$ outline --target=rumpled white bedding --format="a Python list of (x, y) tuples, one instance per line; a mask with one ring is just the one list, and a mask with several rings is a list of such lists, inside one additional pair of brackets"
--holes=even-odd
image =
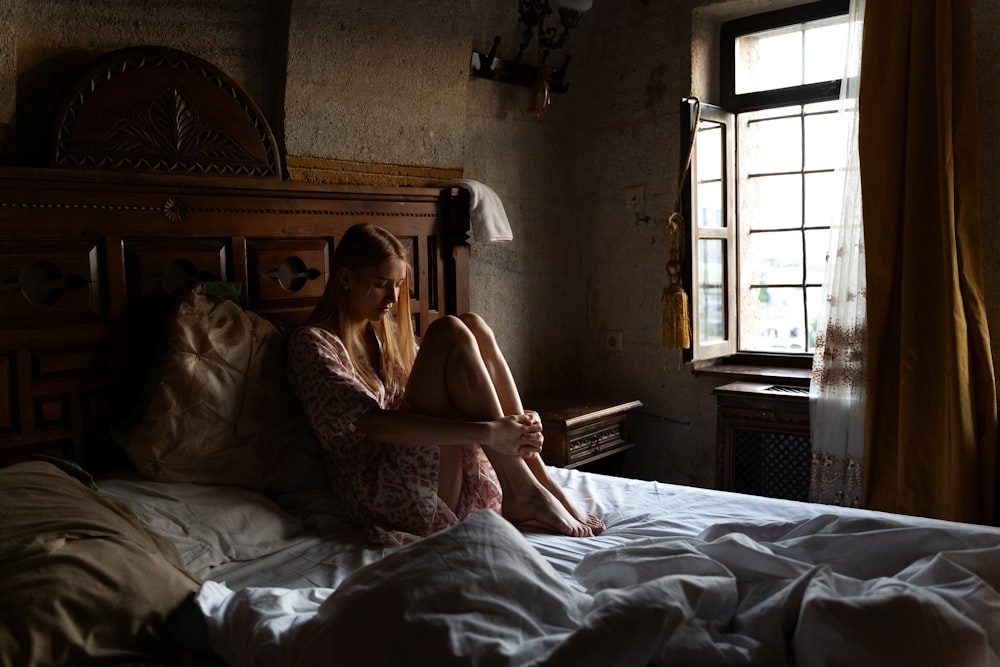
[(101, 490), (128, 503), (134, 512), (143, 522), (174, 543), (184, 564), (191, 573), (203, 578), (209, 576), (214, 568), (224, 563), (250, 561), (282, 550), (290, 540), (306, 531), (303, 520), (286, 512), (271, 499), (255, 491), (235, 487), (178, 483), (151, 482), (132, 474), (125, 477), (101, 482)]
[[(799, 503), (552, 469), (553, 476), (584, 506), (608, 522), (607, 534), (589, 540), (521, 533), (492, 512), (479, 512), (464, 523), (396, 551), (370, 548), (329, 514), (326, 530), (304, 518), (304, 533), (292, 539), (287, 553), (272, 553), (261, 561), (219, 564), (196, 598), (208, 621), (213, 647), (230, 665), (563, 665), (1000, 665), (1000, 533), (998, 529)], [(290, 514), (336, 512), (323, 503), (279, 501)], [(270, 582), (257, 562), (270, 562)], [(341, 524), (339, 537), (327, 531)]]

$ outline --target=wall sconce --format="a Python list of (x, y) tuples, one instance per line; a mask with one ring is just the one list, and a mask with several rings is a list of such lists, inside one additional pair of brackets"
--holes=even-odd
[[(473, 51), (470, 69), (471, 76), (536, 88), (532, 108), (538, 116), (548, 101), (549, 93), (565, 93), (568, 89), (565, 76), (571, 57), (565, 54), (562, 64), (557, 68), (547, 66), (546, 61), (551, 50), (562, 48), (568, 39), (570, 29), (578, 26), (583, 13), (591, 8), (593, 0), (550, 0), (523, 0), (519, 0), (518, 15), (520, 23), (523, 27), (521, 43), (514, 57), (506, 61), (495, 56), (502, 38), (495, 36), (489, 53)], [(538, 64), (522, 64), (522, 55), (537, 36)], [(553, 4), (558, 11), (558, 25), (546, 24), (553, 12)]]

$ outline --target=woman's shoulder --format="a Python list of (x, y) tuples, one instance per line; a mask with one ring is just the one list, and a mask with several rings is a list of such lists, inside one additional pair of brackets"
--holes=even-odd
[(339, 335), (324, 328), (311, 325), (299, 325), (292, 330), (289, 336), (289, 340), (314, 341), (340, 341)]
[(296, 351), (323, 349), (339, 351), (344, 349), (344, 344), (338, 335), (323, 328), (309, 325), (302, 325), (293, 329), (288, 339), (288, 345), (290, 353)]

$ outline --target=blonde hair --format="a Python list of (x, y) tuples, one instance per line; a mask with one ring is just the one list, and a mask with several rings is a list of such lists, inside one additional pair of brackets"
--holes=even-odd
[(385, 382), (388, 389), (394, 389), (405, 384), (415, 357), (416, 345), (410, 312), (409, 297), (410, 265), (405, 247), (393, 234), (378, 226), (362, 223), (349, 228), (336, 245), (327, 286), (306, 324), (326, 329), (338, 335), (344, 343), (352, 363), (368, 387), (376, 392), (382, 383), (364, 363), (358, 363), (357, 341), (350, 340), (350, 324), (346, 304), (346, 291), (338, 285), (337, 276), (341, 268), (356, 271), (376, 266), (390, 258), (401, 260), (406, 268), (406, 275), (401, 286), (395, 314), (391, 313), (379, 321), (372, 324), (381, 341)]

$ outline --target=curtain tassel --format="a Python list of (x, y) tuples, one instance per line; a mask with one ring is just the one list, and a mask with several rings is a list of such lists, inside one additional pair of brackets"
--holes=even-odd
[(689, 349), (691, 345), (691, 327), (689, 311), (689, 300), (681, 281), (682, 264), (679, 258), (683, 256), (686, 221), (680, 212), (683, 187), (693, 157), (698, 128), (701, 116), (701, 102), (696, 98), (691, 98), (695, 104), (696, 113), (686, 158), (680, 165), (674, 211), (665, 221), (669, 250), (669, 259), (665, 267), (669, 277), (668, 285), (662, 290), (661, 344), (664, 349)]
[(668, 349), (686, 349), (690, 347), (690, 328), (688, 297), (680, 281), (681, 263), (676, 260), (670, 260), (667, 264), (667, 271), (670, 276), (669, 283), (662, 291), (661, 300), (662, 308), (661, 331), (661, 346)]

